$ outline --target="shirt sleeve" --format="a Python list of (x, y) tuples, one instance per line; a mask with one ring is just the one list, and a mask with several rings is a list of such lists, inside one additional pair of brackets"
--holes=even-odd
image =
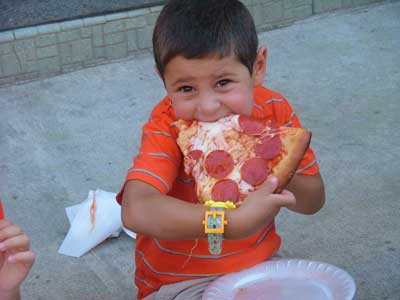
[(124, 184), (121, 190), (117, 195), (117, 201), (121, 203), (125, 185), (129, 180), (139, 180), (149, 184), (158, 189), (161, 193), (165, 194), (169, 192), (177, 176), (182, 159), (180, 150), (176, 142), (176, 134), (171, 126), (173, 119), (166, 111), (162, 111), (155, 109), (152, 114), (149, 121), (143, 126), (141, 146), (138, 154), (134, 157), (132, 166), (128, 171)]
[[(281, 126), (291, 127), (295, 127), (297, 128), (302, 127), (299, 118), (295, 112), (292, 108), (289, 102), (283, 96), (280, 103), (279, 100), (272, 104), (277, 107), (274, 108), (276, 114), (277, 120)], [(310, 146), (306, 152), (295, 174), (306, 175), (311, 176), (319, 173), (319, 166), (314, 152)]]

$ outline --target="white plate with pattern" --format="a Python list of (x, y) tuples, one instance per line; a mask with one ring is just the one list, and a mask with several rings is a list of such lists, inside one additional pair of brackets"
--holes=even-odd
[(347, 272), (335, 266), (326, 263), (320, 262), (296, 259), (272, 259), (245, 270), (220, 277), (208, 286), (203, 295), (203, 300), (298, 300), (302, 299), (311, 300), (350, 300), (354, 298), (356, 287), (354, 280)]

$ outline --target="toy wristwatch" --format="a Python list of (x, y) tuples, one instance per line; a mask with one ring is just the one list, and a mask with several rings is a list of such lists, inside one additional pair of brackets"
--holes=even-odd
[(235, 204), (229, 201), (225, 202), (218, 202), (209, 200), (211, 201), (206, 201), (204, 205), (208, 208), (205, 214), (205, 218), (202, 223), (204, 224), (205, 233), (208, 234), (208, 238), (209, 250), (211, 254), (216, 255), (220, 254), (222, 249), (222, 243), (224, 231), (224, 226), (227, 225), (227, 221), (225, 218), (225, 213), (226, 209), (231, 209), (236, 208)]

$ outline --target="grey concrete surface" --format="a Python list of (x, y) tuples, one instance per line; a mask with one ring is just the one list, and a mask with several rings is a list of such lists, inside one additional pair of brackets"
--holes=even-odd
[[(285, 28), (261, 34), (259, 39), (269, 50), (267, 85), (285, 95), (291, 102), (305, 126), (313, 131), (313, 147), (318, 157), (326, 186), (327, 200), (325, 207), (315, 215), (308, 217), (283, 210), (276, 221), (283, 239), (281, 254), (286, 257), (301, 258), (327, 262), (347, 270), (357, 282), (357, 300), (397, 300), (400, 294), (400, 205), (399, 196), (400, 104), (400, 1), (381, 4), (316, 16)], [(79, 259), (59, 255), (57, 251), (69, 227), (64, 207), (78, 203), (86, 198), (88, 190), (97, 188), (117, 192), (140, 142), (140, 129), (152, 107), (164, 94), (162, 83), (154, 72), (152, 57), (145, 55), (134, 59), (84, 70), (37, 82), (0, 89), (0, 196), (4, 201), (7, 215), (23, 227), (32, 239), (32, 246), (38, 255), (34, 268), (22, 288), (24, 299), (135, 299), (135, 289), (132, 282), (134, 242), (125, 235), (103, 243)]]

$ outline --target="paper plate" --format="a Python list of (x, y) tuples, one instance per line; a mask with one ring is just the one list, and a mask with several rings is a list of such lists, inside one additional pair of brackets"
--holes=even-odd
[(207, 287), (203, 295), (203, 300), (297, 300), (301, 299), (314, 300), (349, 300), (353, 299), (356, 289), (355, 283), (352, 277), (345, 271), (335, 266), (320, 262), (295, 259), (274, 259), (262, 263), (253, 267), (239, 272), (233, 273), (223, 276), (216, 280)]

